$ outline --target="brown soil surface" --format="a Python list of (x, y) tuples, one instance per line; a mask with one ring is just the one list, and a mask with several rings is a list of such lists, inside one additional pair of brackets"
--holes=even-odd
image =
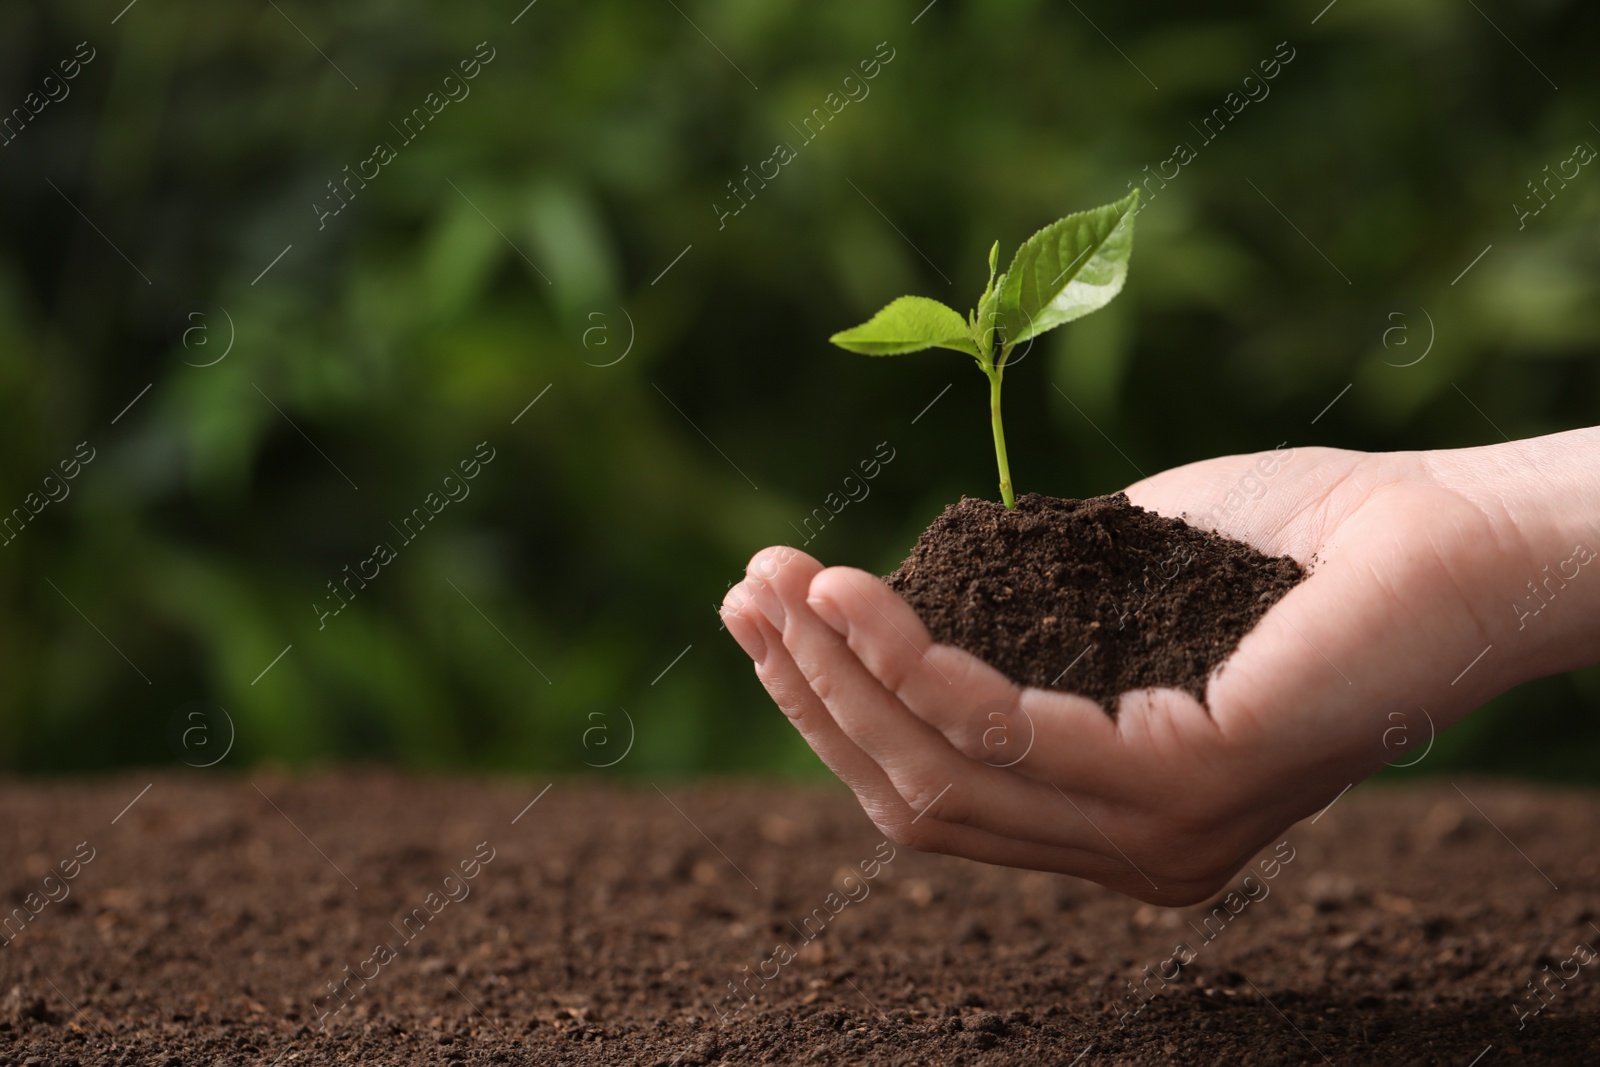
[(907, 559), (887, 582), (912, 605), (937, 641), (969, 650), (1020, 684), (1076, 692), (1097, 700), (1113, 715), (1120, 693), (1152, 686), (1185, 690), (1203, 702), (1207, 679), (1269, 608), (1305, 576), (1300, 564), (1287, 557), (1270, 557), (1245, 544), (1139, 508), (1121, 493), (1079, 501), (1026, 493), (1011, 510), (998, 502), (965, 498), (945, 510), (921, 536)]
[[(1149, 907), (1069, 878), (995, 868), (889, 847), (841, 789), (671, 783), (620, 788), (560, 780), (529, 809), (545, 783), (420, 780), (367, 771), (296, 779), (261, 771), (249, 779), (164, 775), (121, 816), (151, 778), (0, 785), (0, 876), (10, 909), (32, 892), (56, 896), (0, 950), (0, 1064), (659, 1064), (746, 1063), (1017, 1064), (1416, 1064), (1593, 1063), (1600, 1044), (1600, 962), (1568, 963), (1580, 941), (1600, 946), (1600, 795), (1480, 783), (1353, 791), (1262, 855), (1290, 856), (1237, 912)], [(1194, 955), (1179, 977), (1133, 1000), (1126, 984), (1162, 970), (1181, 941)], [(735, 1016), (727, 985), (762, 970), (777, 977)], [(1543, 1012), (1517, 1022), (1546, 966), (1570, 977), (1549, 980)], [(317, 1023), (334, 981), (346, 981), (347, 1006)], [(364, 987), (344, 967), (376, 975)], [(770, 963), (781, 944), (797, 958)], [(372, 963), (381, 942), (395, 958)]]

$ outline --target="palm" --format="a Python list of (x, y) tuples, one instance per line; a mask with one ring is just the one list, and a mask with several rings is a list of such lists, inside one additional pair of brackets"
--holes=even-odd
[(731, 631), (750, 649), (753, 632), (766, 647), (757, 674), (825, 761), (851, 786), (873, 820), (897, 841), (992, 862), (1076, 874), (1154, 903), (1178, 904), (1204, 899), (1275, 835), (1399, 753), (1393, 746), (1397, 720), (1417, 744), (1465, 712), (1492, 682), (1487, 670), (1467, 685), (1450, 681), (1484, 641), (1482, 624), (1462, 599), (1463, 572), (1478, 566), (1478, 547), (1500, 530), (1483, 508), (1439, 484), (1419, 455), (1375, 456), (1313, 448), (1297, 452), (1262, 483), (1255, 456), (1227, 457), (1172, 470), (1129, 487), (1131, 501), (1313, 565), (1313, 575), (1272, 608), (1208, 685), (1206, 708), (1185, 693), (1164, 689), (1124, 694), (1115, 720), (1086, 698), (1017, 686), (965, 651), (933, 643), (911, 608), (875, 578), (847, 568), (828, 569), (794, 550), (769, 549), (752, 563), (752, 578), (730, 593), (724, 613)]

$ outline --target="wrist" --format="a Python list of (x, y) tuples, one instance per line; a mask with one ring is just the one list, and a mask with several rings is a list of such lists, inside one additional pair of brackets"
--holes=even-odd
[(1600, 662), (1600, 528), (1600, 428), (1590, 428), (1498, 445), (1429, 454), (1429, 465), (1439, 483), (1471, 501), (1489, 520), (1493, 533), (1475, 569), (1483, 590), (1485, 633), (1513, 666), (1512, 683)]

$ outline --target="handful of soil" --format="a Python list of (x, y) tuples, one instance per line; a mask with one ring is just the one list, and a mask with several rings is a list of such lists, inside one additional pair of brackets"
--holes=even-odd
[(1248, 545), (1133, 506), (1123, 492), (1081, 501), (1026, 493), (1011, 510), (997, 502), (965, 498), (947, 508), (920, 537), (910, 555), (886, 581), (918, 613), (936, 641), (965, 649), (1022, 685), (1071, 691), (1098, 701), (1113, 716), (1120, 693), (1152, 686), (1185, 690), (1203, 704), (1206, 681), (1268, 609), (1306, 576), (1293, 558), (1267, 556)]

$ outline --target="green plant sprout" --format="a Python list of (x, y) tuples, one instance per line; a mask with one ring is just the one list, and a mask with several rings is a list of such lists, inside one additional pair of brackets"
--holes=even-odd
[(1122, 290), (1127, 274), (1139, 195), (1136, 190), (1118, 202), (1066, 216), (1040, 230), (1020, 246), (1006, 272), (996, 275), (1000, 245), (997, 240), (989, 255), (989, 281), (974, 311), (964, 320), (957, 311), (936, 300), (915, 296), (898, 297), (864, 324), (831, 336), (831, 343), (854, 353), (878, 356), (903, 354), (938, 347), (972, 355), (990, 383), (990, 411), (1002, 500), (1008, 509), (1016, 506), (1006, 449), (1001, 414), (1001, 387), (1005, 367), (1015, 347), (1049, 330), (1104, 307)]

